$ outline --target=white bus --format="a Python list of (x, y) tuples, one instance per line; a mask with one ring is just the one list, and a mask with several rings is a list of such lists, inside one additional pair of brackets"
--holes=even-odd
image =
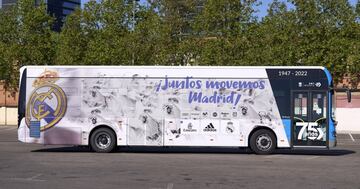
[(21, 68), (18, 115), (18, 140), (27, 143), (73, 145), (89, 145), (95, 152), (111, 152), (118, 146), (190, 146), (229, 147), (249, 147), (257, 154), (269, 154), (277, 148), (295, 148), (300, 147), (329, 148), (336, 145), (335, 121), (333, 115), (334, 108), (332, 104), (334, 92), (332, 88), (333, 84), (329, 71), (323, 67), (206, 67), (126, 66), (26, 66)]

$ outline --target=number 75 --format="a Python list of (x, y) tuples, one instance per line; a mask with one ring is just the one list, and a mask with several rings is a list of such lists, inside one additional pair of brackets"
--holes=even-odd
[(319, 128), (316, 127), (318, 127), (318, 123), (312, 122), (297, 122), (296, 125), (302, 127), (300, 131), (299, 132), (297, 139), (300, 140), (301, 140), (303, 135), (306, 129), (308, 131), (307, 134), (308, 135), (309, 135), (309, 132), (318, 133), (318, 135), (317, 136), (307, 136), (308, 139), (313, 140), (319, 140), (323, 138), (324, 134), (323, 130)]

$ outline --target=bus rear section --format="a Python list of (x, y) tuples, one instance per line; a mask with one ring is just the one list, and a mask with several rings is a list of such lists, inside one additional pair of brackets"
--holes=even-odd
[(318, 69), (268, 69), (267, 71), (282, 119), (286, 128), (288, 128), (289, 138), (291, 138), (291, 147), (298, 148), (328, 148), (336, 146), (336, 135), (334, 115), (335, 104), (333, 104), (334, 96), (332, 77), (327, 69), (322, 67)]
[(334, 122), (331, 118), (331, 98), (330, 92), (331, 80), (326, 69), (319, 67), (177, 67), (70, 66), (28, 66), (21, 69), (19, 105), (19, 123), (18, 136), (20, 141), (29, 143), (50, 144), (90, 145), (96, 152), (110, 152), (117, 146), (200, 146), (233, 147), (249, 147), (259, 154), (271, 153), (276, 148), (310, 147), (325, 148), (334, 146), (336, 142)]

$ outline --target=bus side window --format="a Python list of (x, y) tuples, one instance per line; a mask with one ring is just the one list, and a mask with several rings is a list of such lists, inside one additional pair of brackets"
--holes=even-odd
[(314, 93), (312, 98), (312, 115), (313, 119), (318, 120), (316, 119), (326, 118), (326, 104), (327, 106), (326, 99), (326, 95), (325, 97), (323, 93)]
[(290, 93), (291, 89), (291, 83), (289, 79), (272, 79), (270, 80), (271, 86), (273, 91), (277, 106), (278, 106), (279, 112), (281, 116), (281, 118), (286, 119), (290, 119), (291, 111), (291, 106), (289, 106), (289, 104), (291, 101), (291, 97)]
[(294, 115), (298, 117), (306, 117), (307, 115), (307, 96), (303, 94), (299, 93), (300, 94), (295, 94), (297, 95), (294, 100)]
[(282, 118), (288, 118), (290, 117), (290, 113), (288, 112), (292, 112), (290, 110), (290, 106), (288, 105), (289, 99), (289, 94), (288, 96), (284, 90), (273, 90), (274, 94), (279, 111)]

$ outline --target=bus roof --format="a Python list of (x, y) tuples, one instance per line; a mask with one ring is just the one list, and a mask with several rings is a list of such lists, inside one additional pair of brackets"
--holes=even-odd
[(319, 69), (323, 70), (326, 68), (322, 66), (164, 66), (160, 65), (146, 66), (138, 66), (124, 65), (126, 66), (120, 65), (27, 65), (29, 66), (24, 66), (20, 69), (27, 68), (40, 68), (44, 67), (59, 68), (99, 68), (107, 68), (111, 69), (113, 68), (134, 69), (146, 69), (150, 68), (151, 69), (155, 68), (160, 69), (170, 69), (168, 68), (175, 69), (202, 69), (206, 68), (207, 69), (212, 68), (223, 69), (230, 69), (228, 68), (235, 69)]
[(294, 69), (299, 70), (320, 70), (314, 74), (317, 75), (326, 75), (327, 78), (331, 80), (331, 77), (327, 77), (329, 73), (325, 67), (317, 66), (245, 66), (28, 66), (20, 68), (22, 70), (27, 69), (27, 77), (39, 77), (46, 69), (57, 71), (60, 77), (124, 77), (122, 78), (131, 77), (146, 77), (161, 78), (165, 77), (180, 78), (190, 77), (191, 78), (236, 78), (259, 79), (264, 79), (268, 78), (267, 70), (279, 69), (280, 70), (290, 70)]

